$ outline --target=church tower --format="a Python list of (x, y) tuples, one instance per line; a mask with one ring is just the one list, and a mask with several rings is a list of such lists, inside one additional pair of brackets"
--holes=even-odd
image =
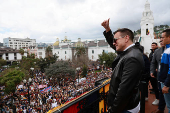
[(150, 9), (150, 3), (147, 1), (149, 0), (147, 0), (145, 4), (145, 9), (142, 14), (142, 17), (140, 25), (141, 27), (141, 40), (140, 44), (144, 46), (145, 50), (144, 52), (146, 53), (150, 53), (151, 45), (151, 44), (154, 40), (154, 22), (153, 13)]

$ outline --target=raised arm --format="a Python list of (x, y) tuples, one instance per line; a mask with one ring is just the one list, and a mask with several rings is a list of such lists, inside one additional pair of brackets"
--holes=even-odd
[(102, 22), (101, 25), (105, 28), (105, 32), (104, 30), (103, 35), (105, 36), (106, 40), (112, 49), (113, 48), (115, 51), (115, 46), (113, 44), (113, 35), (109, 25), (109, 23), (110, 17), (109, 19)]

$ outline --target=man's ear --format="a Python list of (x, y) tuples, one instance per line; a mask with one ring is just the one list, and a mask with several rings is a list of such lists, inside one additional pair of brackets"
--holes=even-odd
[(129, 35), (126, 35), (125, 38), (125, 42), (127, 43), (130, 39)]

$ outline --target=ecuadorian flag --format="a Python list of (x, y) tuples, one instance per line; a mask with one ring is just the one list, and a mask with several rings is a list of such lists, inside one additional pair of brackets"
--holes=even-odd
[(150, 31), (148, 29), (147, 31), (147, 35), (149, 35)]

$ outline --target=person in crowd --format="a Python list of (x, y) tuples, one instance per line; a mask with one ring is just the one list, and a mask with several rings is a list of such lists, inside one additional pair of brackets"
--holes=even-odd
[(170, 85), (170, 29), (167, 29), (163, 31), (162, 34), (162, 38), (163, 38), (162, 42), (165, 46), (166, 49), (164, 51), (161, 59), (161, 63), (160, 72), (158, 77), (158, 81), (160, 81), (163, 95), (164, 95), (164, 100), (165, 98), (166, 105), (169, 111), (168, 113), (170, 113), (170, 87), (169, 89)]
[[(158, 83), (157, 79), (154, 77), (150, 77), (150, 81), (153, 89), (152, 88), (150, 93), (154, 93), (156, 98), (152, 103), (154, 105), (158, 105), (159, 103), (159, 96)], [(155, 43), (154, 41), (151, 45), (151, 53), (149, 55), (149, 59), (151, 63), (154, 55), (155, 50), (159, 49), (158, 48), (156, 41)], [(154, 71), (153, 69), (153, 72), (152, 72), (154, 76), (157, 76), (157, 67)]]
[[(111, 40), (112, 40), (110, 44), (112, 43), (113, 47), (115, 47), (115, 50), (121, 52), (118, 56), (113, 62), (113, 65), (115, 65), (111, 78), (109, 90), (108, 99), (108, 112), (111, 113), (125, 113), (129, 112), (138, 113), (140, 109), (140, 102), (139, 84), (142, 73), (142, 71), (144, 67), (144, 63), (142, 50), (139, 45), (137, 45), (133, 44), (133, 41), (134, 37), (133, 33), (130, 29), (126, 28), (121, 28), (123, 29), (119, 29), (113, 33), (114, 35)], [(111, 32), (109, 24), (109, 19), (104, 21), (101, 25), (105, 28), (106, 32)]]
[[(160, 48), (156, 50), (155, 51), (152, 59), (150, 71), (150, 76), (157, 79), (158, 81), (158, 77), (160, 70), (160, 66), (162, 54), (165, 48), (165, 46), (162, 42), (163, 38), (161, 36), (160, 41), (161, 48)], [(151, 113), (164, 113), (165, 105), (166, 105), (165, 102), (164, 97), (162, 91), (160, 82), (158, 82), (159, 96), (159, 100), (158, 109), (155, 110)], [(157, 70), (157, 74), (155, 76), (154, 74), (155, 70)]]
[(158, 46), (156, 42), (153, 42), (151, 45), (151, 50), (150, 48), (151, 52), (149, 55), (149, 59), (151, 63), (153, 56), (156, 49), (158, 49)]
[(145, 101), (148, 101), (148, 85), (150, 77), (150, 62), (148, 57), (144, 52), (144, 48), (142, 45), (141, 47), (143, 51), (143, 56), (144, 62), (145, 66), (144, 64), (144, 69), (142, 74), (141, 81), (145, 81), (146, 83), (145, 87), (146, 86), (144, 89), (145, 91)]

